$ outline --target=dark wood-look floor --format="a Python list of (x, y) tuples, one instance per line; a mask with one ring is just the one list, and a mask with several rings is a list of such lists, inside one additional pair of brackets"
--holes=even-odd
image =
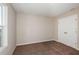
[(49, 41), (49, 42), (38, 43), (27, 45), (17, 46), (13, 54), (16, 55), (79, 55), (79, 51), (78, 51), (73, 48), (67, 46), (61, 43), (53, 41)]

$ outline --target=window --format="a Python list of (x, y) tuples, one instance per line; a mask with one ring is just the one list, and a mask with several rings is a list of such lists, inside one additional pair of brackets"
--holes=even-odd
[(2, 36), (2, 32), (3, 26), (2, 22), (3, 24), (2, 17), (2, 10), (0, 5), (0, 45), (1, 47)]
[(7, 7), (4, 5), (0, 4), (0, 47), (4, 47), (3, 46), (8, 44), (6, 44), (7, 42), (7, 16), (6, 18), (7, 15), (6, 10), (7, 12)]

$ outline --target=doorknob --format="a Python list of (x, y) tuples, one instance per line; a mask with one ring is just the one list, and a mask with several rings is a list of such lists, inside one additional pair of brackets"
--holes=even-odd
[(68, 34), (68, 32), (64, 32), (64, 34)]

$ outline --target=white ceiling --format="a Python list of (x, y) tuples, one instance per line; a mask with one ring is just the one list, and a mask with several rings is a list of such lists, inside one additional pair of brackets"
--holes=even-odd
[(79, 5), (78, 3), (16, 3), (12, 4), (12, 5), (17, 13), (21, 13), (32, 14), (36, 15), (49, 16), (57, 16), (72, 9), (73, 8), (78, 7)]

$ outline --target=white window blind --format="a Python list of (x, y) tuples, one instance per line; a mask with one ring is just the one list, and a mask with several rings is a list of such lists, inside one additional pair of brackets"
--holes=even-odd
[(1, 46), (2, 34), (2, 26), (3, 28), (2, 23), (2, 10), (0, 5), (0, 46)]

